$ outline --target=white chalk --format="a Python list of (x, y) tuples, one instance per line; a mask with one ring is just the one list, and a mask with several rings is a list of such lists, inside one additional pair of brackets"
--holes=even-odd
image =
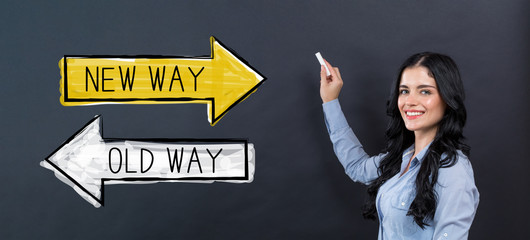
[(331, 75), (330, 71), (324, 61), (320, 53), (321, 52), (318, 52), (315, 54), (320, 64), (324, 66), (325, 67), (327, 76), (330, 76)]

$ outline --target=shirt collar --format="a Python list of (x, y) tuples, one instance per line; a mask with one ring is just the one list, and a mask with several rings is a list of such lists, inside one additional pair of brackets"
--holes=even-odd
[[(402, 160), (408, 164), (408, 162), (413, 154), (414, 154), (415, 144), (412, 144), (410, 147), (405, 150), (402, 156)], [(415, 157), (416, 158), (412, 161), (416, 160), (420, 163), (421, 163), (427, 151), (432, 143), (433, 142), (431, 142), (420, 151)]]

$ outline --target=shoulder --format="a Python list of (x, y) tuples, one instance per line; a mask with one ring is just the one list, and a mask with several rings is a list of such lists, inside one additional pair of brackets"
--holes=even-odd
[(456, 161), (454, 165), (450, 167), (444, 167), (439, 169), (439, 173), (438, 178), (437, 185), (442, 188), (457, 189), (463, 189), (476, 188), (474, 180), (474, 174), (471, 163), (467, 156), (460, 151), (457, 151)]

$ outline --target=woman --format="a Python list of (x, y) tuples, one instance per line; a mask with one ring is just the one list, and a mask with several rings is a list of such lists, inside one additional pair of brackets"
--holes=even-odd
[(323, 65), (321, 69), (321, 83), (320, 92), (323, 103), (326, 125), (337, 156), (351, 179), (368, 185), (368, 200), (363, 210), (363, 215), (367, 218), (379, 220), (379, 239), (466, 239), (479, 202), (479, 194), (474, 182), (473, 171), (468, 158), (470, 149), (463, 141), (462, 131), (466, 120), (466, 112), (464, 104), (464, 89), (457, 66), (449, 56), (433, 53), (419, 53), (408, 58), (401, 67), (393, 88), (387, 107), (387, 113), (391, 118), (386, 134), (388, 143), (382, 154), (370, 157), (364, 151), (360, 143), (349, 126), (341, 110), (338, 99), (343, 82), (338, 68), (333, 68), (326, 60), (325, 62), (332, 75), (327, 76)]

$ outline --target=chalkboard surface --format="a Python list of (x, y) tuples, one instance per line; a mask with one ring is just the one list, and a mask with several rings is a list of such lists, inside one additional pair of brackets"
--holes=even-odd
[[(530, 86), (530, 4), (526, 1), (140, 1), (3, 1), (0, 5), (2, 22), (0, 112), (2, 167), (0, 171), (1, 188), (0, 239), (376, 239), (377, 223), (362, 218), (360, 209), (367, 195), (365, 187), (348, 179), (334, 154), (325, 128), (319, 93), (319, 64), (314, 54), (319, 52), (334, 65), (338, 66), (345, 81), (340, 101), (347, 118), (369, 154), (378, 154), (385, 144), (384, 133), (388, 119), (385, 114), (385, 106), (391, 83), (401, 62), (411, 54), (422, 51), (440, 52), (451, 56), (460, 67), (467, 94), (468, 121), (465, 132), (481, 200), (469, 239), (524, 239), (530, 202), (528, 149)], [(203, 104), (110, 104), (79, 106), (62, 106), (61, 100), (59, 60), (68, 55), (120, 55), (211, 56), (210, 36), (214, 36), (267, 79), (253, 93), (233, 107), (212, 127), (208, 121), (208, 107)], [(40, 163), (98, 114), (104, 121), (104, 139), (213, 139), (236, 140), (253, 145), (255, 168), (252, 182), (237, 183), (227, 182), (202, 183), (184, 182), (163, 182), (151, 184), (122, 184), (105, 186), (105, 205), (97, 209)]]

